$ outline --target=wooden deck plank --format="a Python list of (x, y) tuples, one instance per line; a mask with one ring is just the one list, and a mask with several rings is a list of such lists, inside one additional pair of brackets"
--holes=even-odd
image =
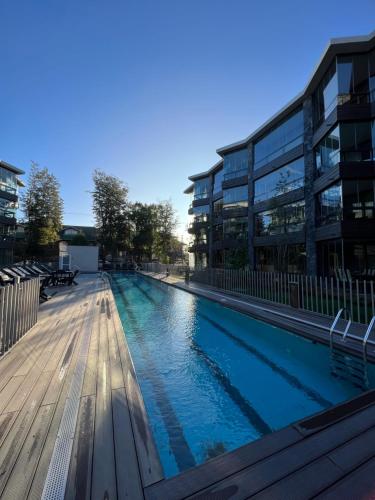
[[(77, 340), (75, 344), (72, 358), (66, 371), (54, 414), (51, 422), (49, 430), (33, 480), (29, 493), (28, 498), (34, 500), (40, 499), (43, 489), (48, 468), (53, 451), (66, 401), (67, 396), (70, 388), (72, 379), (76, 366), (85, 326), (85, 320), (90, 312), (89, 308), (83, 305), (80, 312), (79, 321), (75, 326), (79, 331)], [(84, 300), (82, 304), (87, 303)]]
[(337, 483), (315, 497), (321, 500), (352, 500), (367, 499), (369, 500), (374, 498), (375, 490), (375, 458), (374, 458), (367, 462)]
[(23, 382), (25, 378), (24, 376), (19, 376), (17, 377), (13, 376), (8, 382), (5, 386), (0, 392), (0, 414), (2, 413), (7, 405), (10, 401), (13, 396)]
[(343, 473), (340, 468), (335, 465), (328, 458), (323, 457), (296, 472), (253, 496), (252, 499), (257, 500), (264, 500), (284, 498), (290, 500), (304, 500), (312, 497), (318, 494), (328, 486), (335, 482), (342, 477)]
[(113, 423), (114, 421), (114, 436), (116, 463), (117, 491), (119, 500), (131, 499), (132, 500), (140, 500), (144, 498), (141, 480), (140, 476), (134, 439), (131, 424), (126, 393), (124, 387), (112, 390)]
[(40, 407), (38, 411), (16, 462), (9, 479), (3, 492), (3, 498), (25, 499), (36, 468), (49, 426), (49, 423), (54, 409), (54, 405), (46, 405)]
[(109, 300), (114, 322), (117, 337), (125, 384), (130, 413), (133, 432), (136, 445), (137, 454), (141, 475), (143, 487), (149, 486), (163, 479), (164, 475), (155, 443), (148, 421), (148, 417), (145, 408), (143, 399), (136, 376), (134, 366), (132, 361), (124, 332), (114, 299), (112, 291), (110, 293)]
[(95, 420), (94, 449), (93, 455), (92, 482), (92, 498), (96, 499), (109, 498), (116, 498), (117, 493), (115, 471), (115, 464), (113, 434), (111, 399), (111, 386), (108, 347), (107, 322), (104, 293), (100, 294), (101, 310), (99, 328), (99, 346), (98, 369)]
[(316, 434), (306, 438), (300, 442), (266, 459), (259, 463), (245, 469), (241, 472), (221, 481), (191, 497), (192, 498), (210, 498), (229, 490), (234, 490), (233, 499), (242, 498), (253, 495), (257, 493), (290, 474), (327, 454), (339, 446), (372, 427), (375, 417), (375, 405), (374, 405)]
[(96, 395), (97, 373), (98, 360), (99, 344), (99, 328), (96, 327), (99, 323), (100, 313), (100, 301), (95, 301), (95, 305), (93, 306), (95, 309), (95, 313), (94, 326), (90, 342), (88, 357), (86, 367), (84, 380), (81, 397), (82, 396)]
[(122, 368), (118, 345), (117, 337), (116, 332), (116, 326), (113, 319), (113, 309), (110, 304), (108, 291), (105, 297), (105, 299), (107, 322), (106, 321), (108, 337), (109, 353), (110, 366), (111, 386), (112, 389), (125, 388), (125, 383)]
[(241, 447), (231, 452), (219, 456), (197, 467), (188, 470), (170, 479), (158, 483), (145, 489), (145, 495), (147, 499), (152, 500), (167, 498), (171, 500), (176, 500), (191, 495), (248, 467), (304, 439), (295, 429), (291, 427), (286, 428), (266, 436), (260, 440), (255, 441)]
[(50, 374), (47, 372), (41, 374), (37, 384), (35, 385), (22, 409), (18, 414), (0, 449), (0, 497), (7, 482), (20, 451), (32, 425), (34, 419), (49, 382), (50, 378)]
[(91, 496), (92, 468), (92, 463), (94, 439), (94, 431), (95, 409), (96, 399), (94, 395), (89, 395), (81, 398), (77, 424), (74, 440), (72, 454), (65, 495), (65, 500), (90, 500)]

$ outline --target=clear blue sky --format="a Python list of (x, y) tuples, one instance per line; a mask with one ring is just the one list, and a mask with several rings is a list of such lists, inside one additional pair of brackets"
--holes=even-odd
[(68, 0), (60, 1), (0, 0), (1, 37), (0, 50), (1, 72), (0, 95), (0, 158), (28, 171), (31, 159), (48, 168), (59, 178), (65, 203), (65, 224), (92, 224), (90, 190), (92, 169), (100, 168), (123, 179), (129, 186), (131, 200), (150, 202), (171, 198), (179, 213), (181, 233), (186, 220), (188, 197), (181, 192), (188, 186), (187, 176), (207, 169), (217, 161), (216, 148), (244, 138), (302, 89), (330, 38), (341, 36), (366, 34), (375, 29), (375, 0), (342, 1), (264, 0)]

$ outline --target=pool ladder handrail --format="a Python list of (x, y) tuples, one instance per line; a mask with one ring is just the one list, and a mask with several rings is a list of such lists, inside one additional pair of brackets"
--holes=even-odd
[[(333, 348), (333, 335), (335, 331), (335, 328), (340, 318), (344, 311), (348, 313), (349, 318), (346, 326), (344, 331), (342, 333), (342, 340), (345, 341), (348, 334), (349, 329), (352, 323), (352, 319), (350, 311), (349, 311), (345, 308), (341, 308), (338, 312), (330, 328), (329, 334), (330, 338), (330, 345), (331, 351)], [(340, 332), (336, 331), (336, 333), (340, 334)]]
[(375, 323), (375, 316), (373, 316), (369, 324), (368, 325), (366, 332), (363, 339), (363, 345), (362, 343), (363, 349), (363, 358), (365, 363), (367, 364), (367, 344), (370, 343), (372, 344), (373, 342), (368, 340)]

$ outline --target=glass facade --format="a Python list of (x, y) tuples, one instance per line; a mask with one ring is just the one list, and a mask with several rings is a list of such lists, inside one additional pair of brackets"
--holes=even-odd
[(286, 152), (303, 143), (303, 133), (304, 129), (303, 118), (303, 111), (300, 110), (290, 116), (279, 125), (272, 130), (256, 143), (254, 147), (254, 169), (257, 169), (265, 165)]
[(305, 273), (306, 269), (306, 252), (304, 244), (299, 244), (295, 245), (287, 245), (271, 246), (257, 247), (255, 251), (256, 269), (265, 272), (274, 272)]
[(375, 131), (374, 122), (366, 121), (357, 122), (341, 123), (338, 125), (325, 136), (315, 149), (316, 166), (318, 175), (322, 174), (335, 165), (340, 161), (352, 162), (372, 160), (374, 156), (373, 151), (373, 147), (375, 139)]
[[(337, 61), (338, 83), (338, 92), (340, 96), (340, 100), (339, 103), (342, 104), (346, 102), (345, 96), (350, 97), (351, 94), (356, 94), (359, 96), (363, 95), (363, 99), (362, 102), (368, 102), (369, 82), (369, 59), (367, 54), (359, 54), (354, 56), (350, 55), (346, 56), (338, 56)], [(355, 102), (361, 102), (361, 100), (356, 100)]]
[(327, 189), (320, 193), (317, 198), (317, 205), (316, 203), (317, 211), (316, 222), (318, 226), (336, 222), (342, 220), (342, 188), (341, 182), (331, 186)]
[(192, 211), (193, 211), (194, 222), (204, 222), (208, 220), (210, 209), (209, 210), (209, 205), (203, 205), (201, 206), (193, 207)]
[(259, 179), (254, 184), (254, 204), (280, 195), (304, 186), (304, 158), (302, 157), (294, 161)]
[(249, 158), (249, 152), (247, 148), (229, 153), (224, 156), (224, 180), (229, 180), (235, 178), (244, 176), (248, 174)]
[(248, 185), (241, 186), (232, 188), (224, 190), (223, 195), (223, 210), (227, 211), (227, 210), (239, 208), (246, 208), (248, 205)]
[(15, 202), (0, 198), (0, 215), (3, 216), (10, 218), (15, 218), (16, 214), (16, 210), (18, 206), (19, 205)]
[(369, 84), (370, 100), (371, 102), (375, 102), (375, 48), (373, 51), (369, 53)]
[(268, 236), (289, 233), (303, 230), (305, 225), (305, 200), (281, 206), (267, 211), (261, 212), (255, 215), (255, 232), (256, 236)]
[(351, 274), (354, 279), (369, 279), (373, 280), (375, 275), (375, 242), (357, 241), (347, 241), (339, 239), (318, 242), (318, 264), (322, 274), (329, 276), (337, 277), (337, 271), (343, 269), (349, 269)]
[(210, 180), (207, 176), (207, 178), (201, 179), (194, 182), (194, 200), (207, 198), (209, 197), (210, 187)]
[(223, 226), (224, 238), (234, 239), (247, 240), (248, 234), (248, 217), (238, 217), (236, 218), (225, 219), (223, 222)]
[(17, 193), (17, 177), (15, 174), (4, 168), (0, 167), (0, 190), (15, 194)]
[(313, 96), (314, 123), (316, 128), (326, 119), (336, 106), (338, 90), (338, 83), (336, 69), (336, 62), (334, 62), (329, 69), (323, 78)]
[(220, 169), (219, 171), (214, 174), (213, 191), (213, 195), (222, 191), (222, 184), (224, 177), (224, 173), (223, 169)]
[(362, 180), (347, 180), (343, 181), (342, 186), (343, 205), (344, 219), (374, 219), (374, 180), (370, 179), (364, 179)]
[(213, 215), (214, 217), (218, 217), (222, 216), (223, 204), (223, 200), (224, 199), (220, 198), (213, 203)]

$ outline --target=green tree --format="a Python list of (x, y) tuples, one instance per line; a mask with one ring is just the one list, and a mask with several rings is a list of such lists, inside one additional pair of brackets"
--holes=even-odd
[(137, 202), (132, 205), (131, 216), (132, 223), (134, 224), (134, 231), (132, 241), (132, 248), (133, 254), (137, 261), (148, 260), (152, 260), (155, 241), (157, 222), (157, 214), (156, 205), (152, 204), (145, 204)]
[(121, 180), (100, 170), (95, 170), (93, 174), (94, 190), (92, 193), (93, 201), (93, 210), (98, 231), (98, 239), (102, 246), (103, 255), (111, 254), (113, 256), (117, 256), (119, 250), (128, 250), (132, 226), (130, 218), (130, 208), (128, 198), (128, 188)]
[(173, 244), (174, 230), (177, 224), (177, 219), (175, 210), (170, 201), (164, 201), (156, 204), (156, 216), (157, 220), (155, 242), (155, 247), (154, 251), (156, 256), (162, 263), (170, 263), (170, 254)]
[(43, 247), (44, 247), (56, 242), (59, 238), (59, 233), (62, 224), (63, 208), (63, 201), (60, 195), (60, 186), (56, 177), (46, 168), (40, 168), (37, 163), (32, 162), (26, 191), (21, 198), (21, 205), (24, 215), (24, 221), (26, 226), (27, 252), (28, 255), (39, 255), (43, 253)]

